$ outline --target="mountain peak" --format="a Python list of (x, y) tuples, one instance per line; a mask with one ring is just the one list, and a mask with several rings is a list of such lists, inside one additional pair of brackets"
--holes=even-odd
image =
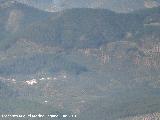
[(50, 12), (55, 12), (66, 9), (75, 8), (98, 8), (109, 9), (116, 12), (121, 12), (125, 13), (128, 12), (132, 12), (132, 11), (141, 9), (145, 8), (149, 8), (156, 7), (160, 5), (160, 0), (126, 0), (92, 0), (82, 0), (78, 1), (72, 0), (15, 0), (15, 1), (37, 8)]

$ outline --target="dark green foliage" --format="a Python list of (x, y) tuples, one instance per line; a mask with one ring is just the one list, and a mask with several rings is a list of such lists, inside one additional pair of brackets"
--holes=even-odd
[(84, 9), (83, 10), (79, 9), (72, 9), (74, 10), (69, 10), (63, 13), (63, 15), (53, 20), (47, 19), (45, 23), (41, 24), (43, 23), (41, 22), (36, 25), (28, 27), (25, 37), (29, 39), (31, 39), (37, 42), (38, 42), (50, 45), (57, 45), (61, 46), (65, 48), (71, 48), (75, 47), (76, 48), (97, 47), (104, 43), (105, 42), (107, 42), (115, 40), (120, 39), (123, 37), (124, 31), (122, 31), (122, 26), (119, 26), (116, 24), (115, 13), (108, 11), (104, 10), (100, 10)]

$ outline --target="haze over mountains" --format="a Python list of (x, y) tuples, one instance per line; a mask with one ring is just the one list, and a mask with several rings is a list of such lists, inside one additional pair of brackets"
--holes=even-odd
[[(115, 120), (122, 119), (137, 120), (137, 116), (141, 116), (143, 120), (146, 115), (151, 115), (160, 112), (160, 94), (160, 77), (159, 73), (160, 67), (160, 7), (156, 7), (157, 4), (145, 9), (124, 14), (111, 11), (106, 9), (80, 8), (74, 8), (56, 12), (47, 12), (36, 8), (40, 1), (33, 3), (33, 1), (28, 5), (8, 0), (1, 0), (0, 9), (0, 107), (0, 114), (15, 113), (19, 113), (24, 114), (34, 112), (32, 113), (53, 114), (58, 113), (59, 115), (66, 114), (71, 115), (66, 119), (70, 120), (72, 115), (77, 115), (76, 119), (83, 120)], [(144, 7), (136, 7), (137, 10), (145, 7), (137, 1), (133, 3)], [(125, 6), (128, 8), (127, 4), (132, 3), (125, 0)], [(81, 5), (87, 3), (82, 1)], [(46, 7), (49, 1), (46, 0)], [(41, 2), (44, 6), (44, 1)], [(47, 120), (51, 118), (44, 118)]]
[(109, 9), (113, 11), (120, 12), (132, 12), (132, 11), (141, 9), (148, 8), (156, 7), (160, 5), (160, 0), (79, 0), (81, 1), (73, 0), (16, 0), (22, 3), (30, 5), (35, 7), (38, 8), (48, 11), (55, 11), (70, 8), (102, 8)]

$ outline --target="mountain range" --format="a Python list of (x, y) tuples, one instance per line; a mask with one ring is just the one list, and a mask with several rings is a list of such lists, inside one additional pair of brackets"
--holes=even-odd
[[(0, 61), (0, 106), (0, 114), (13, 113), (19, 113), (23, 114), (31, 112), (49, 114), (53, 113), (73, 115), (77, 115), (76, 119), (83, 120), (106, 120), (110, 120), (127, 119), (136, 120), (137, 116), (142, 116), (145, 114), (160, 113), (159, 93), (160, 89), (160, 78), (159, 74), (160, 66), (160, 7), (154, 7), (142, 9), (127, 13), (118, 13), (111, 10), (93, 7), (91, 8), (70, 8), (55, 12), (48, 12), (42, 8), (37, 9), (37, 5), (32, 3), (24, 3), (7, 0), (0, 0)], [(45, 5), (48, 6), (47, 0)], [(71, 120), (71, 116), (67, 119)], [(41, 2), (39, 0), (37, 4)]]
[(109, 9), (113, 11), (120, 12), (132, 12), (132, 11), (141, 9), (148, 8), (156, 7), (160, 5), (160, 1), (158, 0), (117, 0), (83, 0), (79, 1), (71, 0), (16, 0), (22, 3), (30, 5), (47, 11), (51, 11), (52, 12), (61, 10), (65, 9), (74, 8), (102, 8)]

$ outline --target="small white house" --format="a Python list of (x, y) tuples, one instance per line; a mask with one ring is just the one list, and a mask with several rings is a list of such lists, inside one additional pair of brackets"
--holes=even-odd
[(12, 79), (12, 82), (16, 82), (16, 80), (14, 79)]
[(51, 78), (49, 77), (47, 77), (47, 80), (51, 80)]
[(46, 79), (42, 77), (41, 79), (40, 77), (40, 80), (44, 80)]
[(66, 79), (68, 77), (65, 75), (62, 77)]

